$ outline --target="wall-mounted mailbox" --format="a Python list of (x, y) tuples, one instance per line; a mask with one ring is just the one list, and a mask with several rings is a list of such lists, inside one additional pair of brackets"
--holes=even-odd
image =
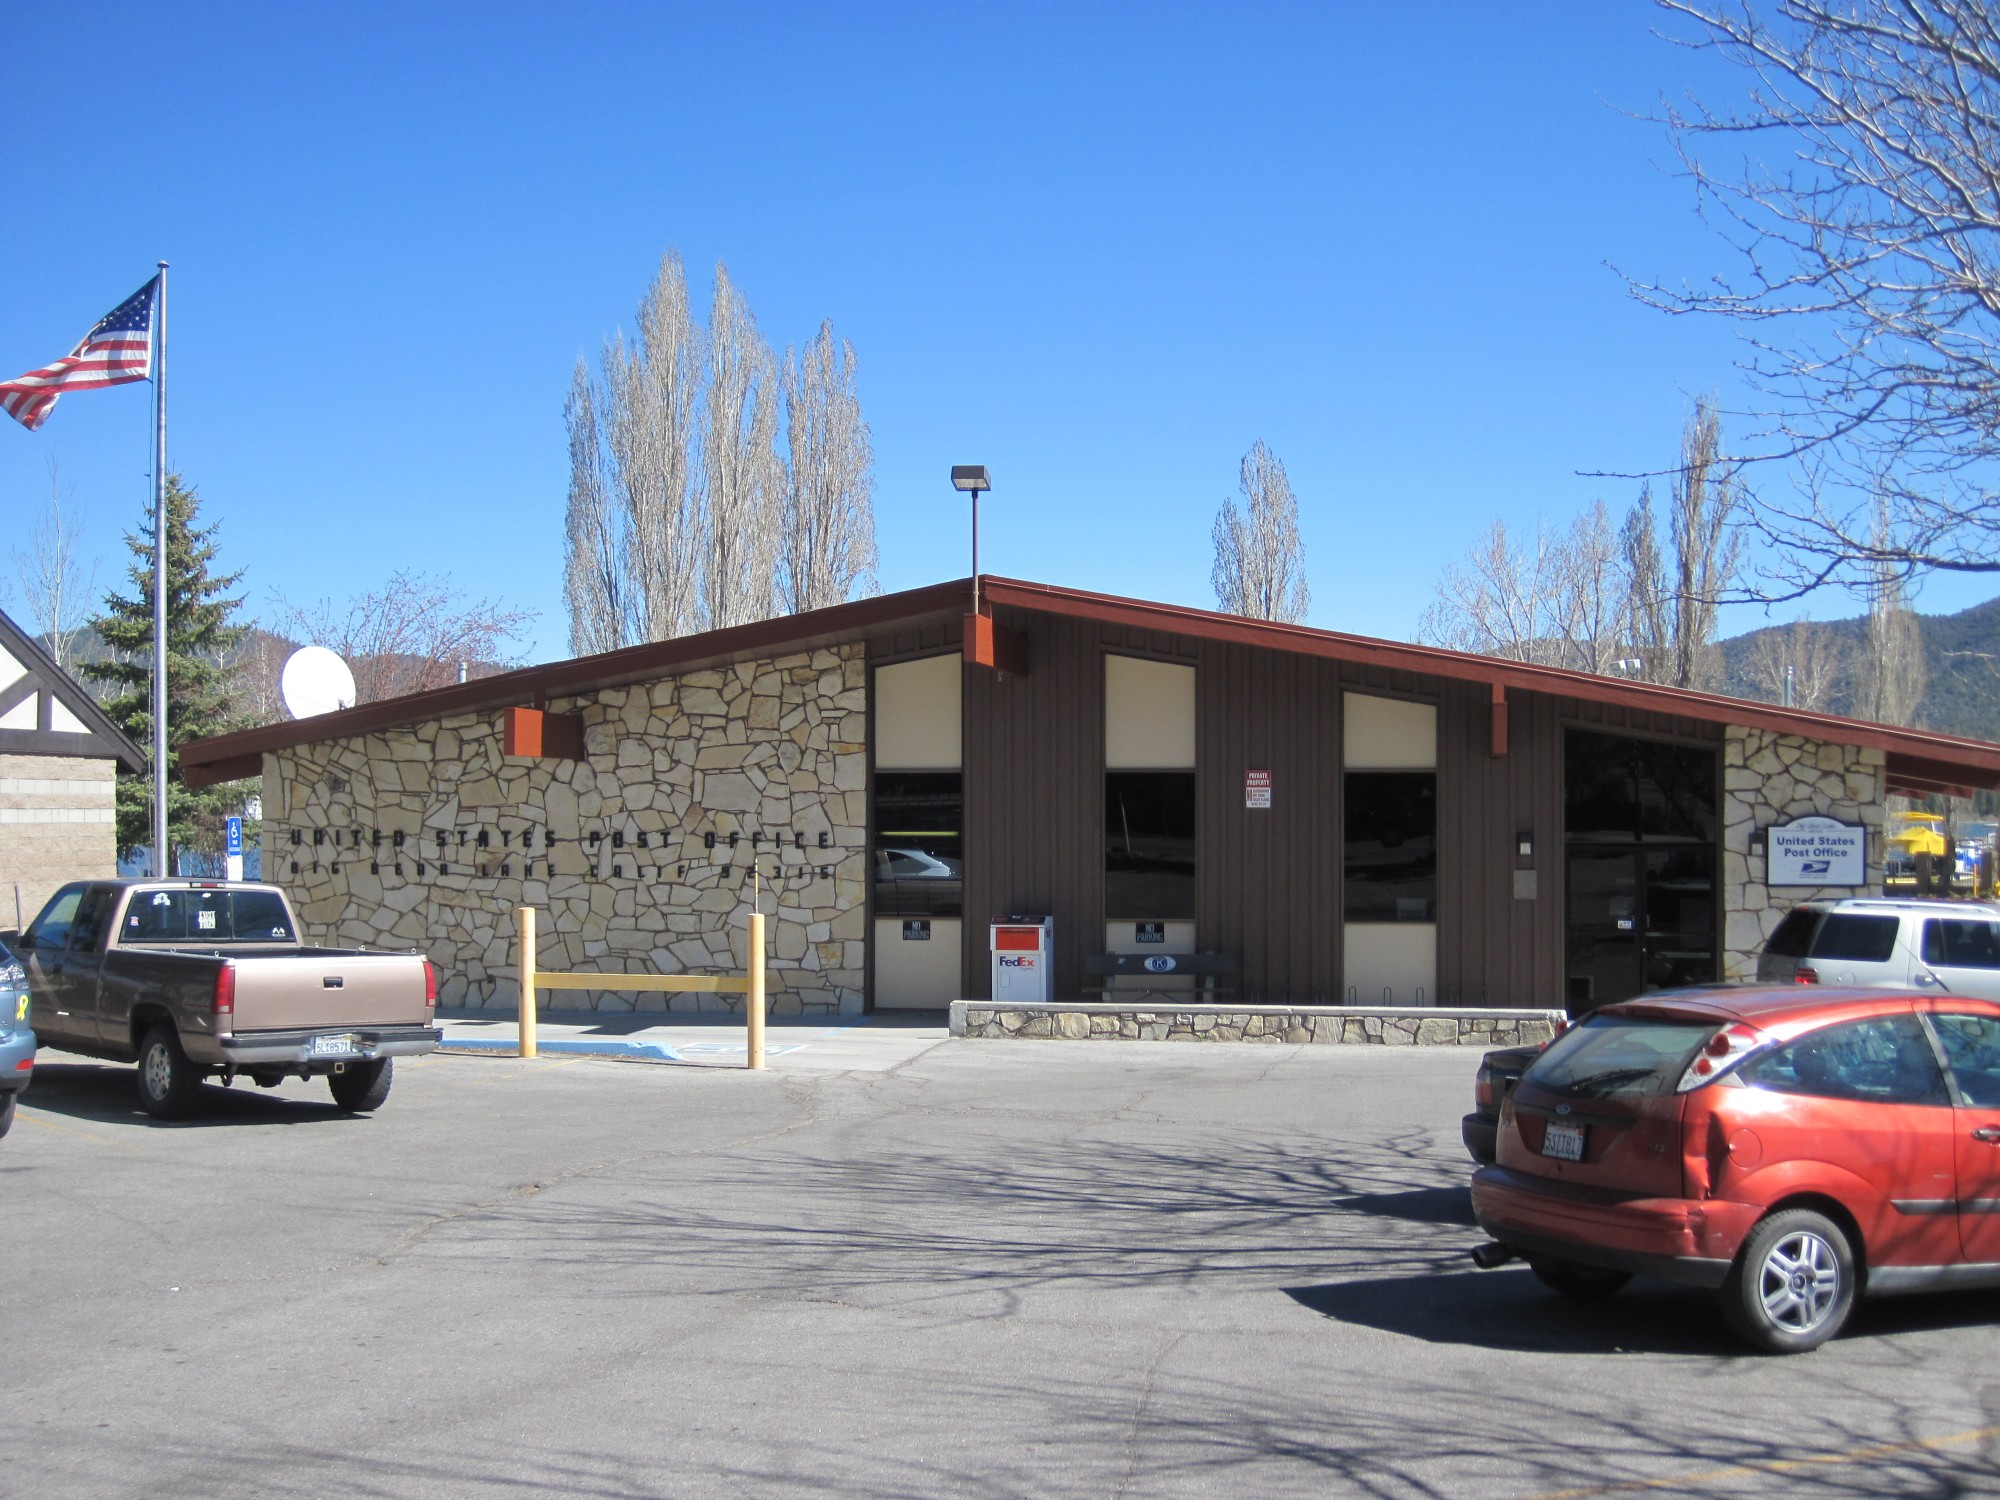
[(992, 997), (995, 1002), (1046, 1002), (1052, 999), (1053, 917), (1017, 918), (991, 925)]
[(555, 714), (533, 708), (520, 707), (505, 709), (503, 717), (503, 752), (506, 756), (581, 760), (585, 758), (583, 722), (580, 716)]

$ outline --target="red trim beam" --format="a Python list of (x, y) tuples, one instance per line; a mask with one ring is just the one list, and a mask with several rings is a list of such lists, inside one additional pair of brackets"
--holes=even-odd
[(556, 714), (524, 706), (506, 709), (503, 718), (503, 753), (508, 757), (584, 759), (584, 726), (580, 716)]

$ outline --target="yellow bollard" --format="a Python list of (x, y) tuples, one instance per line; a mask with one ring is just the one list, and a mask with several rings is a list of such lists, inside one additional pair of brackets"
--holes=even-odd
[(517, 909), (517, 929), (519, 950), (518, 1055), (523, 1058), (537, 1057), (536, 1005), (537, 943), (535, 907), (524, 906)]
[(746, 1043), (747, 1067), (756, 1070), (764, 1069), (765, 991), (764, 937), (764, 917), (761, 911), (753, 911), (748, 919), (746, 966), (747, 986), (745, 1001), (747, 1034)]

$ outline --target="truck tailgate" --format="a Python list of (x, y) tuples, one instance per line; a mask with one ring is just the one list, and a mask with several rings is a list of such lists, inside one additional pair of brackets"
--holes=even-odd
[(258, 956), (237, 964), (233, 1032), (378, 1025), (418, 1025), (427, 1023), (425, 970), (421, 956), (394, 954), (305, 955), (293, 956)]

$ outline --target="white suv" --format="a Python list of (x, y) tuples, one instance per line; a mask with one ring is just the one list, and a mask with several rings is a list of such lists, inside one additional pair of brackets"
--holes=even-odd
[(1930, 900), (1853, 898), (1798, 906), (1781, 921), (1758, 960), (1757, 980), (1767, 982), (1910, 989), (2000, 1001), (2000, 904)]

